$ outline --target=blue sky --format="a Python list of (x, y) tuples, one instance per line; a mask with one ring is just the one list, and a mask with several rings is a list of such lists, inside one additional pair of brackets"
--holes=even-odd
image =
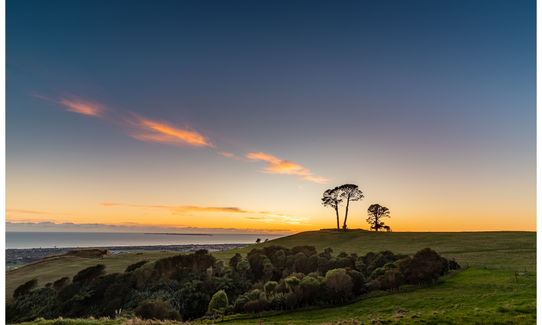
[[(264, 223), (249, 223), (246, 227), (322, 227), (333, 220), (331, 213), (319, 205), (319, 197), (326, 188), (348, 182), (357, 183), (366, 193), (366, 202), (360, 203), (352, 226), (362, 227), (368, 204), (382, 201), (391, 208), (399, 229), (535, 229), (535, 118), (536, 102), (535, 1), (203, 1), (51, 1), (7, 0), (7, 189), (8, 221), (128, 222), (153, 223), (154, 214), (137, 210), (107, 211), (100, 204), (107, 201), (136, 205), (193, 206), (235, 206), (251, 212), (267, 211), (299, 221), (284, 225), (279, 217)], [(182, 130), (193, 130), (213, 144), (204, 148), (135, 139), (125, 119), (135, 115)], [(210, 227), (245, 226), (243, 218), (222, 225), (222, 218), (209, 217), (208, 223), (187, 215), (159, 216), (164, 224)], [(263, 153), (300, 166), (293, 174), (271, 175), (269, 160), (249, 160), (249, 153)], [(67, 98), (97, 103), (106, 109), (103, 117), (78, 114), (60, 102)], [(507, 218), (520, 205), (519, 227)], [(325, 179), (326, 183), (301, 179), (308, 174)], [(222, 152), (233, 153), (238, 160), (214, 154)], [(437, 223), (431, 216), (446, 210)]]

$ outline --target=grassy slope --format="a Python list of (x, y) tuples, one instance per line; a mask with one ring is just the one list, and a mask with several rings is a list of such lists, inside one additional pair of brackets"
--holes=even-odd
[(421, 249), (429, 247), (435, 250), (447, 258), (454, 258), (463, 266), (473, 266), (522, 271), (525, 269), (529, 271), (536, 271), (536, 232), (453, 232), (447, 233), (425, 232), (377, 232), (371, 232), (360, 230), (356, 230), (344, 233), (330, 230), (316, 231), (304, 232), (245, 248), (215, 253), (217, 257), (226, 259), (236, 252), (244, 254), (254, 247), (261, 247), (269, 245), (279, 245), (287, 247), (302, 245), (314, 245), (319, 251), (329, 247), (333, 248), (335, 254), (342, 252), (364, 254), (370, 251), (376, 252), (384, 250), (389, 250), (395, 253), (412, 254)]
[[(362, 323), (389, 323), (400, 322), (406, 324), (414, 324), (419, 322), (445, 324), (467, 324), (476, 323), (483, 324), (504, 323), (521, 324), (534, 324), (536, 320), (536, 276), (523, 277), (516, 283), (514, 278), (509, 271), (470, 268), (451, 276), (438, 285), (431, 287), (418, 289), (408, 292), (394, 294), (379, 292), (357, 302), (339, 307), (299, 311), (261, 318), (262, 323), (271, 324), (303, 324), (312, 323), (316, 324), (342, 320), (352, 325), (352, 320)], [(254, 323), (254, 319), (233, 319), (230, 323)]]
[[(311, 231), (290, 236), (242, 249), (215, 253), (217, 257), (226, 259), (236, 252), (245, 253), (256, 246), (279, 245), (290, 247), (301, 245), (315, 245), (319, 250), (331, 246), (336, 253), (343, 251), (361, 254), (371, 251), (389, 250), (399, 253), (411, 254), (424, 247), (430, 247), (449, 258), (454, 258), (462, 265), (471, 267), (444, 280), (441, 285), (393, 294), (375, 295), (346, 306), (298, 311), (273, 316), (271, 312), (261, 319), (264, 324), (300, 324), (328, 322), (353, 319), (364, 323), (387, 322), (415, 323), (421, 321), (458, 324), (465, 323), (533, 323), (536, 316), (536, 276), (520, 277), (518, 284), (514, 280), (513, 272), (527, 270), (532, 274), (536, 268), (536, 232), (479, 232), (457, 233), (379, 233), (360, 231), (343, 232), (327, 231)], [(49, 264), (37, 263), (7, 273), (8, 294), (15, 288), (15, 281), (22, 283), (22, 278), (28, 279), (36, 276), (55, 279), (65, 275), (72, 275), (82, 268), (96, 264), (96, 259), (70, 261), (59, 260)], [(128, 265), (142, 259), (155, 259), (168, 253), (146, 253), (142, 256), (133, 254), (107, 257), (103, 260), (111, 273), (121, 271)], [(250, 319), (231, 319), (231, 323), (253, 323), (258, 320), (251, 315)], [(399, 308), (409, 311), (397, 314)]]
[[(434, 323), (455, 324), (472, 323), (491, 324), (495, 323), (534, 324), (536, 319), (536, 276), (532, 275), (536, 270), (536, 232), (474, 232), (452, 233), (381, 233), (358, 231), (344, 233), (332, 231), (313, 231), (281, 238), (271, 242), (260, 244), (260, 246), (276, 244), (291, 247), (299, 245), (315, 245), (320, 250), (327, 247), (332, 247), (336, 253), (342, 251), (363, 254), (369, 251), (389, 250), (400, 253), (411, 254), (422, 248), (431, 247), (446, 257), (456, 259), (461, 265), (471, 267), (447, 278), (440, 284), (436, 286), (375, 297), (374, 294), (359, 301), (346, 306), (298, 311), (272, 316), (263, 316), (257, 320), (267, 324), (290, 324), (325, 323), (342, 320), (350, 324), (356, 321), (363, 323)], [(514, 271), (529, 271), (531, 276), (521, 277), (515, 282)], [(233, 323), (254, 323), (255, 319), (246, 319), (240, 318), (229, 320)], [(220, 252), (219, 257), (226, 258), (230, 252)], [(246, 253), (247, 248), (235, 251)], [(409, 311), (397, 313), (400, 308)]]
[(119, 272), (123, 272), (127, 266), (142, 260), (153, 261), (160, 258), (174, 255), (175, 253), (168, 252), (148, 251), (139, 253), (106, 256), (102, 259), (96, 258), (87, 258), (63, 255), (47, 258), (37, 262), (31, 263), (22, 267), (6, 272), (6, 297), (8, 300), (12, 299), (12, 294), (16, 287), (25, 282), (34, 278), (38, 278), (38, 286), (43, 287), (47, 282), (52, 282), (62, 277), (66, 276), (71, 277), (84, 268), (101, 263), (106, 266), (106, 271), (112, 273)]

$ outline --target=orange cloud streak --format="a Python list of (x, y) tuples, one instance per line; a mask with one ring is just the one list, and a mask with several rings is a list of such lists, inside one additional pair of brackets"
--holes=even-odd
[(53, 99), (43, 95), (37, 94), (32, 94), (33, 97), (37, 98), (60, 105), (64, 107), (66, 111), (77, 113), (90, 116), (98, 117), (102, 117), (107, 108), (103, 105), (97, 102), (92, 101), (84, 99), (80, 97), (73, 95), (67, 95), (66, 97), (58, 99)]
[(269, 173), (277, 174), (296, 175), (303, 176), (299, 178), (301, 179), (317, 183), (326, 183), (328, 179), (318, 176), (314, 176), (310, 170), (296, 163), (287, 160), (283, 160), (276, 157), (272, 155), (261, 152), (257, 153), (250, 153), (246, 155), (247, 159), (264, 161), (268, 163), (266, 167), (264, 168), (264, 172)]
[(71, 95), (71, 99), (61, 98), (58, 103), (66, 107), (66, 110), (71, 112), (97, 117), (101, 117), (106, 109), (103, 105), (76, 97)]
[(106, 207), (121, 207), (155, 209), (162, 209), (167, 210), (173, 213), (196, 212), (204, 212), (202, 213), (211, 212), (224, 213), (247, 214), (246, 219), (260, 222), (280, 224), (297, 225), (301, 224), (306, 218), (291, 217), (284, 214), (273, 213), (265, 211), (250, 211), (235, 207), (213, 207), (191, 206), (176, 206), (154, 205), (149, 205), (129, 204), (110, 202), (104, 202), (99, 204)]
[(240, 213), (253, 213), (236, 207), (212, 207), (190, 206), (173, 206), (151, 205), (146, 205), (128, 204), (109, 202), (104, 202), (100, 205), (108, 207), (123, 207), (146, 208), (163, 209), (170, 210), (176, 212), (185, 212), (189, 211), (204, 212), (217, 212)]
[(129, 121), (129, 124), (133, 127), (140, 129), (136, 132), (128, 135), (141, 141), (173, 144), (186, 144), (198, 147), (215, 147), (212, 143), (202, 135), (195, 131), (172, 126), (164, 122), (154, 121), (134, 114), (135, 119)]

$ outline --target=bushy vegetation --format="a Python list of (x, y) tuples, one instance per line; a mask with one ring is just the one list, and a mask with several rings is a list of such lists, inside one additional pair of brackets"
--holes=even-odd
[(413, 256), (397, 255), (387, 251), (362, 255), (341, 253), (333, 255), (333, 249), (326, 249), (318, 253), (313, 246), (297, 246), (290, 249), (278, 245), (252, 249), (245, 257), (238, 253), (230, 259), (227, 265), (204, 250), (161, 259), (153, 263), (137, 263), (127, 268), (125, 273), (104, 274), (105, 267), (100, 264), (82, 270), (71, 279), (61, 278), (46, 288), (34, 290), (36, 283), (25, 283), (16, 290), (17, 294), (7, 308), (7, 320), (11, 322), (32, 320), (38, 317), (50, 318), (63, 317), (96, 317), (135, 316), (147, 319), (162, 319), (188, 320), (204, 317), (213, 318), (233, 313), (254, 313), (266, 310), (291, 310), (306, 306), (326, 306), (345, 303), (371, 290), (394, 290), (403, 284), (424, 285), (434, 283), (437, 278), (452, 269), (459, 268), (458, 264), (442, 257), (430, 249), (421, 250)]
[(37, 279), (33, 279), (29, 281), (28, 281), (25, 283), (16, 288), (13, 295), (15, 299), (16, 298), (19, 297), (28, 293), (33, 289), (36, 288), (37, 284), (38, 284)]

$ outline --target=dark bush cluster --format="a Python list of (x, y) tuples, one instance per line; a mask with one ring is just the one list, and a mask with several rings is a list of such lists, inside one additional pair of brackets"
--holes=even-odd
[(145, 319), (171, 320), (181, 320), (181, 316), (179, 312), (171, 306), (168, 302), (159, 299), (157, 300), (145, 300), (139, 303), (135, 310), (135, 314), (139, 317)]
[(317, 252), (313, 246), (300, 246), (289, 249), (281, 246), (268, 246), (251, 250), (245, 257), (237, 253), (226, 263), (216, 259), (205, 250), (161, 259), (153, 263), (139, 262), (129, 266), (124, 273), (105, 274), (105, 266), (100, 264), (82, 270), (71, 279), (61, 278), (44, 288), (36, 289), (37, 281), (29, 281), (15, 290), (14, 299), (7, 307), (7, 321), (12, 322), (32, 320), (38, 317), (51, 318), (60, 317), (95, 317), (124, 315), (152, 319), (190, 320), (203, 317), (212, 318), (231, 313), (254, 313), (266, 310), (290, 310), (311, 305), (321, 306), (344, 303), (370, 290), (394, 290), (403, 284), (433, 284), (438, 277), (459, 266), (455, 261), (445, 259), (430, 249), (421, 250), (413, 256), (397, 255), (387, 251), (359, 256), (355, 254), (340, 253), (335, 256), (330, 248)]

